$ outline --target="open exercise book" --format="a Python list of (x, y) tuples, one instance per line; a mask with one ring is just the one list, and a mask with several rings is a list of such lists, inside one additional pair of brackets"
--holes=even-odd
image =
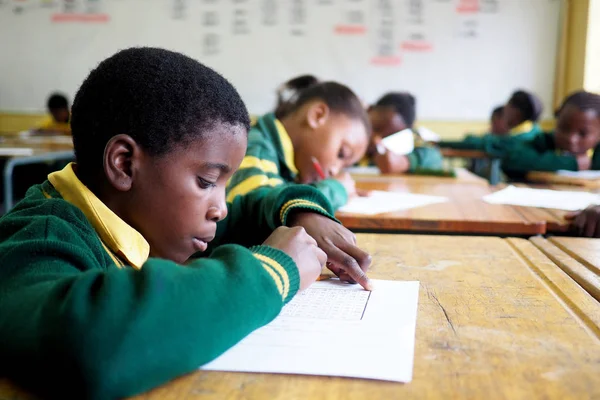
[(412, 380), (416, 322), (419, 282), (395, 281), (373, 281), (376, 290), (371, 292), (363, 290), (359, 285), (351, 285), (334, 279), (315, 283), (310, 288), (299, 294), (284, 307), (280, 315), (268, 325), (257, 330), (214, 361), (201, 368), (207, 370), (337, 376), (407, 382)]
[(600, 204), (600, 195), (585, 192), (571, 191), (561, 191), (545, 189), (537, 189), (509, 186), (490, 195), (483, 196), (483, 200), (489, 203), (496, 204), (505, 204), (523, 206), (557, 209), (569, 211), (575, 211), (583, 209), (591, 205)]

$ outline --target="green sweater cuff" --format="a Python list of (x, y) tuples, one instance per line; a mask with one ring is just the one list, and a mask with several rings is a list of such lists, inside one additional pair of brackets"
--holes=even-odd
[(311, 187), (307, 193), (297, 198), (292, 199), (284, 203), (279, 212), (281, 224), (287, 227), (288, 219), (292, 211), (299, 211), (297, 210), (309, 211), (318, 213), (338, 222), (333, 215), (333, 211), (331, 203), (325, 198), (324, 194), (314, 191), (315, 189)]
[(299, 290), (300, 278), (297, 266), (291, 257), (284, 252), (269, 246), (261, 245), (251, 247), (250, 250), (253, 254), (261, 263), (266, 272), (271, 276), (282, 297), (284, 304), (290, 301)]

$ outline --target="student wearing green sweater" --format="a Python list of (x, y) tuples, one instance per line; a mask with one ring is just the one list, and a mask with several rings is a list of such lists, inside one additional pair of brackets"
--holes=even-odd
[(556, 132), (540, 134), (530, 141), (513, 140), (508, 142), (497, 143), (494, 150), (502, 159), (502, 169), (511, 179), (523, 179), (528, 171), (588, 170), (593, 169), (600, 169), (600, 108), (600, 96), (587, 92), (581, 91), (572, 94), (566, 98), (557, 113)]
[(483, 135), (474, 135), (470, 134), (460, 141), (440, 141), (439, 146), (445, 148), (463, 149), (484, 150), (491, 149), (499, 143), (510, 142), (514, 142), (515, 140), (528, 141), (533, 139), (542, 132), (541, 128), (537, 122), (543, 111), (543, 105), (539, 98), (534, 94), (530, 92), (522, 90), (517, 90), (511, 96), (502, 110), (502, 114), (506, 127), (506, 131), (502, 129), (496, 132), (487, 133)]
[(402, 92), (393, 92), (385, 95), (378, 100), (376, 104), (369, 108), (368, 113), (372, 125), (373, 133), (371, 142), (366, 155), (359, 164), (364, 165), (374, 164), (384, 173), (397, 173), (414, 172), (418, 169), (428, 169), (433, 170), (442, 169), (443, 158), (439, 150), (424, 143), (416, 133), (414, 151), (407, 155), (401, 155), (385, 150), (381, 155), (377, 150), (377, 142), (386, 137), (406, 129), (412, 129), (416, 116), (416, 99), (410, 93)]
[[(324, 82), (313, 85), (302, 91), (284, 108), (278, 108), (279, 114), (268, 114), (259, 118), (249, 133), (247, 153), (239, 169), (228, 185), (227, 200), (231, 201), (239, 196), (244, 196), (258, 188), (291, 185), (297, 183), (310, 184), (322, 192), (336, 210), (347, 202), (349, 197), (355, 194), (354, 181), (343, 169), (354, 164), (364, 155), (370, 133), (370, 125), (366, 112), (357, 96), (346, 86), (333, 82)], [(323, 171), (324, 177), (321, 176), (319, 169)]]
[(352, 234), (333, 219), (331, 206), (321, 193), (307, 185), (286, 186), (225, 202), (225, 184), (244, 158), (249, 120), (245, 105), (232, 85), (217, 73), (186, 56), (161, 49), (135, 48), (122, 51), (102, 62), (86, 77), (74, 100), (71, 123), (77, 161), (28, 191), (25, 199), (0, 220), (0, 375), (51, 398), (116, 399), (145, 391), (195, 369), (219, 356), (249, 333), (272, 320), (287, 301), (317, 278), (325, 261), (340, 277), (369, 286), (365, 273), (370, 258), (355, 247)]

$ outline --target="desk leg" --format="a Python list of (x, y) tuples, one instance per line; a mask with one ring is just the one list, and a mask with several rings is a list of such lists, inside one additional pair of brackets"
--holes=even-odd
[(501, 160), (497, 158), (492, 158), (491, 161), (489, 179), (490, 184), (493, 185), (497, 185), (500, 181), (501, 169), (500, 164), (501, 166)]
[(12, 178), (14, 167), (14, 158), (11, 158), (6, 161), (4, 168), (3, 174), (4, 180), (4, 209), (6, 214), (12, 207), (13, 200), (13, 185)]

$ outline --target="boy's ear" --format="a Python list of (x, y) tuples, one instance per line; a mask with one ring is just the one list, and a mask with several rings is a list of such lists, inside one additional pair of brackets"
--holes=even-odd
[(308, 108), (306, 117), (308, 125), (313, 129), (316, 129), (321, 126), (325, 124), (330, 114), (330, 110), (326, 103), (322, 101), (318, 101), (311, 104)]
[(120, 134), (113, 137), (109, 140), (105, 147), (103, 165), (106, 178), (111, 186), (117, 190), (125, 192), (130, 190), (133, 184), (134, 174), (136, 165), (139, 163), (142, 152), (140, 147), (132, 137), (124, 134)]

